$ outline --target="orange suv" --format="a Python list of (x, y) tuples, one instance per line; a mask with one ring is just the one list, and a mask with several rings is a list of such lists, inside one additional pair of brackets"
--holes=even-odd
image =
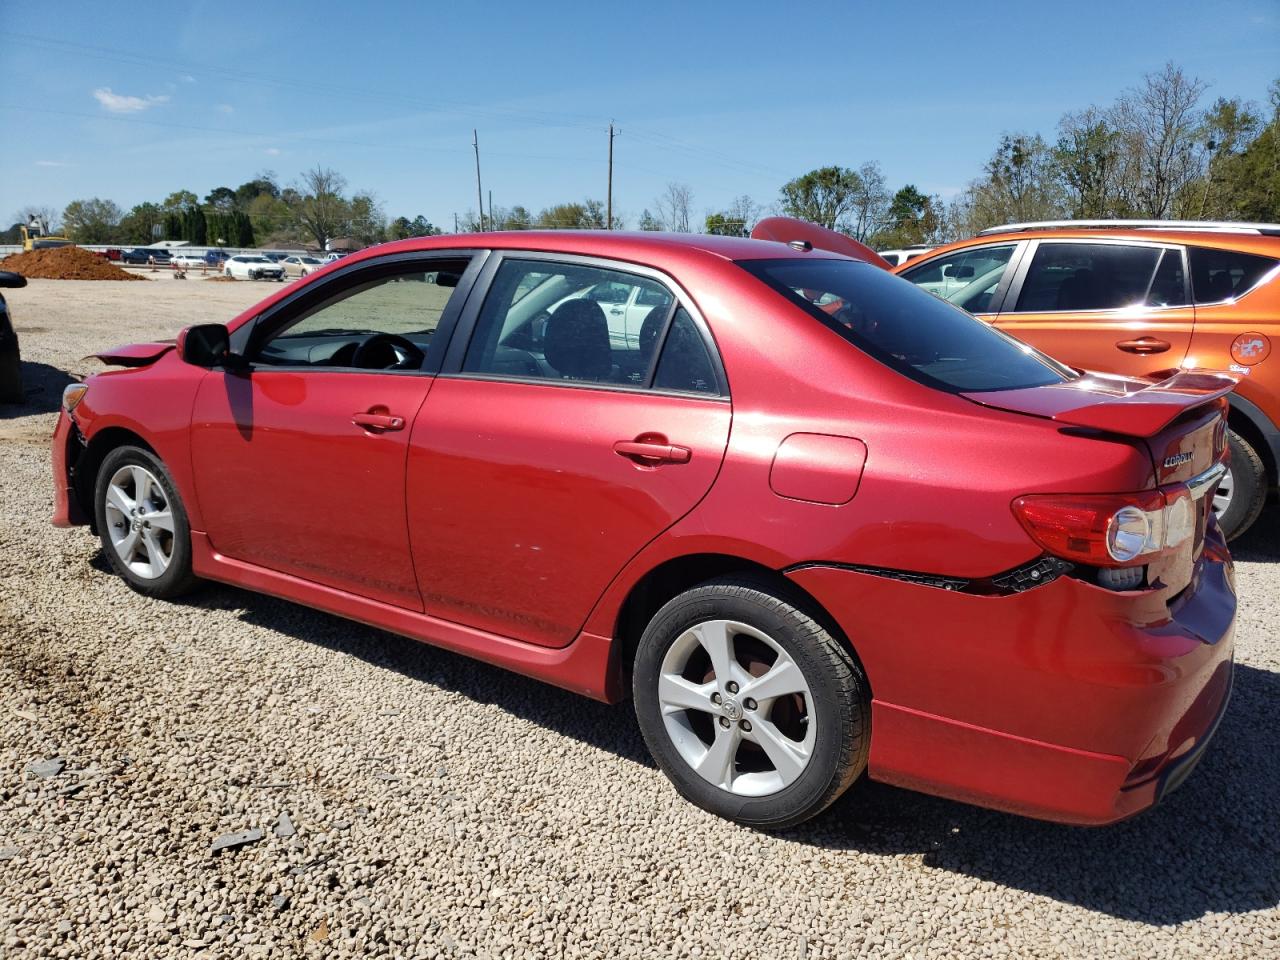
[(1066, 221), (1004, 225), (940, 248), (896, 268), (894, 272), (1075, 368), (1160, 379), (1184, 367), (1225, 370), (1240, 381), (1230, 399), (1229, 436), (1232, 466), (1213, 503), (1227, 537), (1239, 536), (1254, 522), (1277, 481), (1280, 462), (1280, 356), (1272, 357), (1273, 341), (1280, 337), (1280, 225), (1162, 221)]

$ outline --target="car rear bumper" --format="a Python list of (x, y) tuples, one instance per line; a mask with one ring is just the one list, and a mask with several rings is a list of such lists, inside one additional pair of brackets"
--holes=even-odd
[(1065, 823), (1100, 825), (1124, 819), (1154, 805), (1184, 781), (1200, 760), (1226, 709), (1232, 685), (1235, 600), (1231, 561), (1220, 543), (1208, 546), (1192, 584), (1173, 605), (1152, 604), (1149, 592), (1114, 593), (1068, 577), (1009, 596), (977, 596), (831, 567), (809, 567), (790, 574), (839, 621), (863, 662), (873, 694), (870, 776), (877, 780), (1006, 811)]

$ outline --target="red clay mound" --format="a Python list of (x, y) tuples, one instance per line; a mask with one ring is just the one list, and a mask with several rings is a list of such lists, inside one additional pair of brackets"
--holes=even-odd
[(145, 280), (146, 278), (126, 271), (86, 249), (74, 246), (65, 246), (15, 254), (0, 260), (0, 270), (15, 272), (29, 279), (123, 280)]

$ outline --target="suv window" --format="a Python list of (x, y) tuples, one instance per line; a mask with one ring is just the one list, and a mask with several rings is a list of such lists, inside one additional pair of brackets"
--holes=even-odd
[(369, 369), (419, 369), (445, 309), (467, 265), (467, 260), (432, 261), (427, 270), (421, 262), (390, 272), (379, 271), (374, 277), (355, 278), (338, 292), (303, 310), (273, 333), (251, 358), (256, 362), (271, 365)]
[(1160, 247), (1124, 244), (1040, 242), (1021, 288), (1015, 310), (1021, 312), (1111, 310), (1145, 303), (1162, 251)]
[(1280, 261), (1268, 257), (1220, 249), (1198, 248), (1189, 249), (1194, 296), (1196, 304), (1215, 303), (1239, 297), (1251, 290), (1270, 271), (1275, 268)]
[[(541, 260), (505, 259), (498, 268), (479, 314), (462, 366), (464, 372), (511, 377), (608, 384), (716, 393), (719, 389), (710, 356), (693, 320), (680, 309), (671, 317), (676, 300), (668, 288), (653, 279), (606, 268)], [(661, 364), (654, 364), (665, 343)]]
[(992, 298), (1016, 248), (1015, 243), (970, 249), (965, 249), (942, 255), (903, 272), (902, 276), (923, 289), (972, 313), (989, 312)]
[(969, 314), (870, 264), (844, 260), (791, 260), (745, 261), (738, 263), (843, 338), (886, 365), (921, 382), (945, 390), (971, 392), (1024, 388), (1064, 382), (1074, 378), (1072, 371)]

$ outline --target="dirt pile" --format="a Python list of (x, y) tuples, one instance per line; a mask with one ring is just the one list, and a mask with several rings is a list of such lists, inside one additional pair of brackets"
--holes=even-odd
[(86, 249), (74, 246), (65, 246), (15, 254), (0, 260), (0, 270), (15, 272), (29, 279), (123, 280), (145, 280), (146, 278), (126, 271)]

